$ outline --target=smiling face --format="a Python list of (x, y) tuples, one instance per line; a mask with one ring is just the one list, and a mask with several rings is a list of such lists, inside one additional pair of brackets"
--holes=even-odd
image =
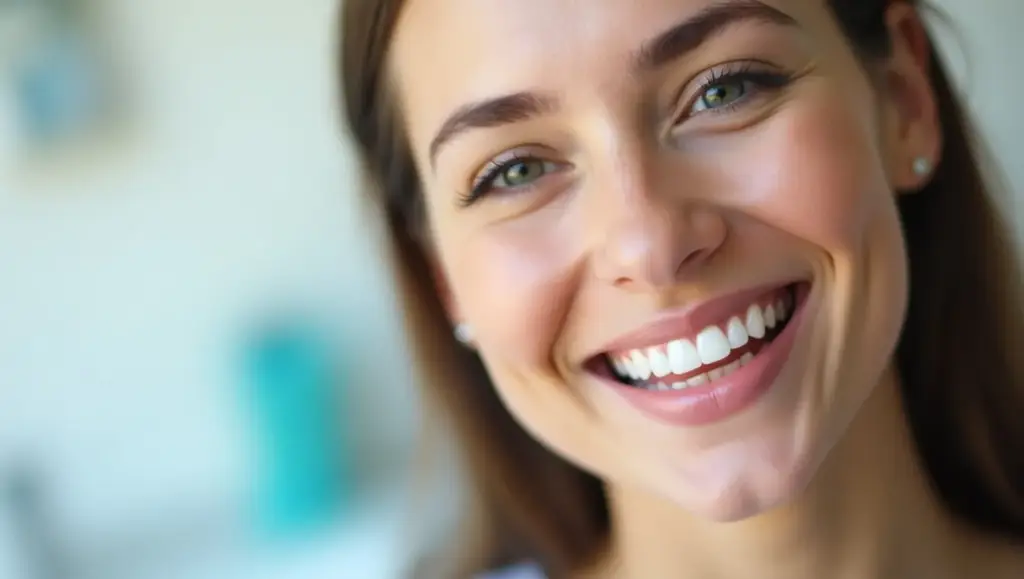
[(452, 317), (473, 327), (475, 344), (506, 406), (528, 431), (561, 455), (615, 485), (653, 492), (704, 516), (725, 520), (750, 516), (794, 497), (804, 487), (890, 365), (907, 302), (904, 253), (893, 188), (914, 188), (925, 177), (910, 170), (915, 154), (934, 160), (935, 144), (899, 117), (900, 107), (879, 98), (822, 0), (717, 3), (707, 0), (408, 0), (394, 36), (391, 73), (423, 184), (429, 226)]

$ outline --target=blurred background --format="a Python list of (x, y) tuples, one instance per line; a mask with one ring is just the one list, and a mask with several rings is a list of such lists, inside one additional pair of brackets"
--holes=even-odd
[[(409, 458), (417, 427), (416, 394), (385, 265), (375, 242), (379, 232), (357, 214), (358, 179), (351, 151), (337, 122), (333, 24), (338, 0), (244, 2), (240, 0), (0, 0), (0, 579), (386, 579), (399, 577), (416, 536), (406, 515)], [(1015, 191), (1024, 191), (1024, 120), (1017, 101), (1024, 88), (1018, 29), (1024, 10), (1019, 0), (940, 0), (952, 17), (953, 33), (939, 25), (949, 58)], [(1011, 200), (1015, 223), (1024, 225), (1024, 196)]]

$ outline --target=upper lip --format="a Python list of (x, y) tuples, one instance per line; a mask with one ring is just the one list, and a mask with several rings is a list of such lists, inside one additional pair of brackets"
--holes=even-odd
[(612, 352), (639, 349), (663, 344), (678, 338), (695, 335), (708, 326), (725, 322), (730, 316), (738, 313), (761, 297), (798, 282), (794, 280), (787, 282), (778, 282), (738, 291), (692, 304), (680, 309), (665, 312), (643, 327), (622, 336), (604, 345), (602, 349), (590, 356), (588, 360)]

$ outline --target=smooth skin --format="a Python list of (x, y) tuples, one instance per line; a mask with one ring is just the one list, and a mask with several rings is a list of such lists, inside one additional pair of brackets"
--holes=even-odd
[[(1009, 577), (1022, 568), (1015, 550), (959, 527), (930, 493), (906, 430), (892, 358), (906, 308), (907, 270), (895, 198), (918, 191), (931, 176), (913, 171), (916, 158), (939, 163), (941, 131), (926, 69), (928, 46), (914, 9), (896, 2), (887, 15), (896, 43), (893, 56), (870, 73), (847, 44), (824, 0), (765, 0), (792, 22), (757, 19), (737, 22), (692, 51), (652, 66), (638, 66), (638, 55), (653, 37), (714, 4), (707, 0), (409, 0), (398, 24), (390, 65), (423, 185), (441, 289), (454, 322), (471, 324), (476, 347), (506, 405), (523, 427), (556, 452), (607, 482), (614, 535), (609, 553), (593, 570), (593, 577), (804, 578)], [(723, 422), (697, 428), (670, 427), (637, 412), (583, 366), (603, 345), (667, 312), (736, 291), (797, 278), (813, 284), (794, 349), (773, 389), (750, 408)], [(434, 138), (453, 112), (487, 99), (523, 92), (539, 111), (487, 127), (462, 130), (440, 144)]]

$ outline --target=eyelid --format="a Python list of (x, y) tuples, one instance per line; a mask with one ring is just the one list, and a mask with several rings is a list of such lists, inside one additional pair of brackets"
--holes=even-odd
[(486, 161), (482, 167), (476, 170), (467, 187), (468, 192), (462, 197), (478, 196), (478, 190), (489, 180), (493, 179), (496, 173), (509, 164), (515, 162), (537, 160), (561, 165), (561, 161), (557, 161), (558, 156), (550, 147), (537, 144), (524, 144), (497, 154)]
[[(682, 118), (687, 116), (692, 109), (696, 101), (702, 96), (702, 92), (711, 86), (724, 81), (761, 79), (765, 80), (769, 77), (775, 76), (779, 77), (779, 85), (784, 84), (792, 79), (792, 75), (782, 68), (772, 63), (757, 59), (745, 59), (726, 62), (704, 70), (698, 75), (683, 86), (674, 99), (676, 107), (673, 117), (673, 125), (677, 124)], [(758, 88), (776, 88), (763, 83), (767, 85)], [(687, 94), (692, 96), (684, 98)]]
[(475, 191), (486, 182), (494, 177), (496, 173), (510, 163), (519, 162), (536, 158), (538, 156), (531, 153), (525, 152), (520, 148), (504, 152), (488, 160), (485, 164), (474, 176), (471, 183), (471, 190)]
[[(532, 199), (534, 191), (550, 189), (545, 183), (551, 178), (566, 171), (572, 165), (566, 161), (554, 160), (558, 157), (552, 153), (526, 152), (515, 150), (498, 156), (489, 161), (487, 165), (473, 182), (472, 188), (465, 192), (457, 194), (457, 202), (460, 207), (466, 208), (493, 195), (500, 197), (512, 196), (517, 197), (528, 194)], [(518, 162), (534, 162), (543, 164), (546, 170), (543, 174), (533, 181), (522, 185), (496, 186), (495, 181), (501, 177), (502, 171)]]

